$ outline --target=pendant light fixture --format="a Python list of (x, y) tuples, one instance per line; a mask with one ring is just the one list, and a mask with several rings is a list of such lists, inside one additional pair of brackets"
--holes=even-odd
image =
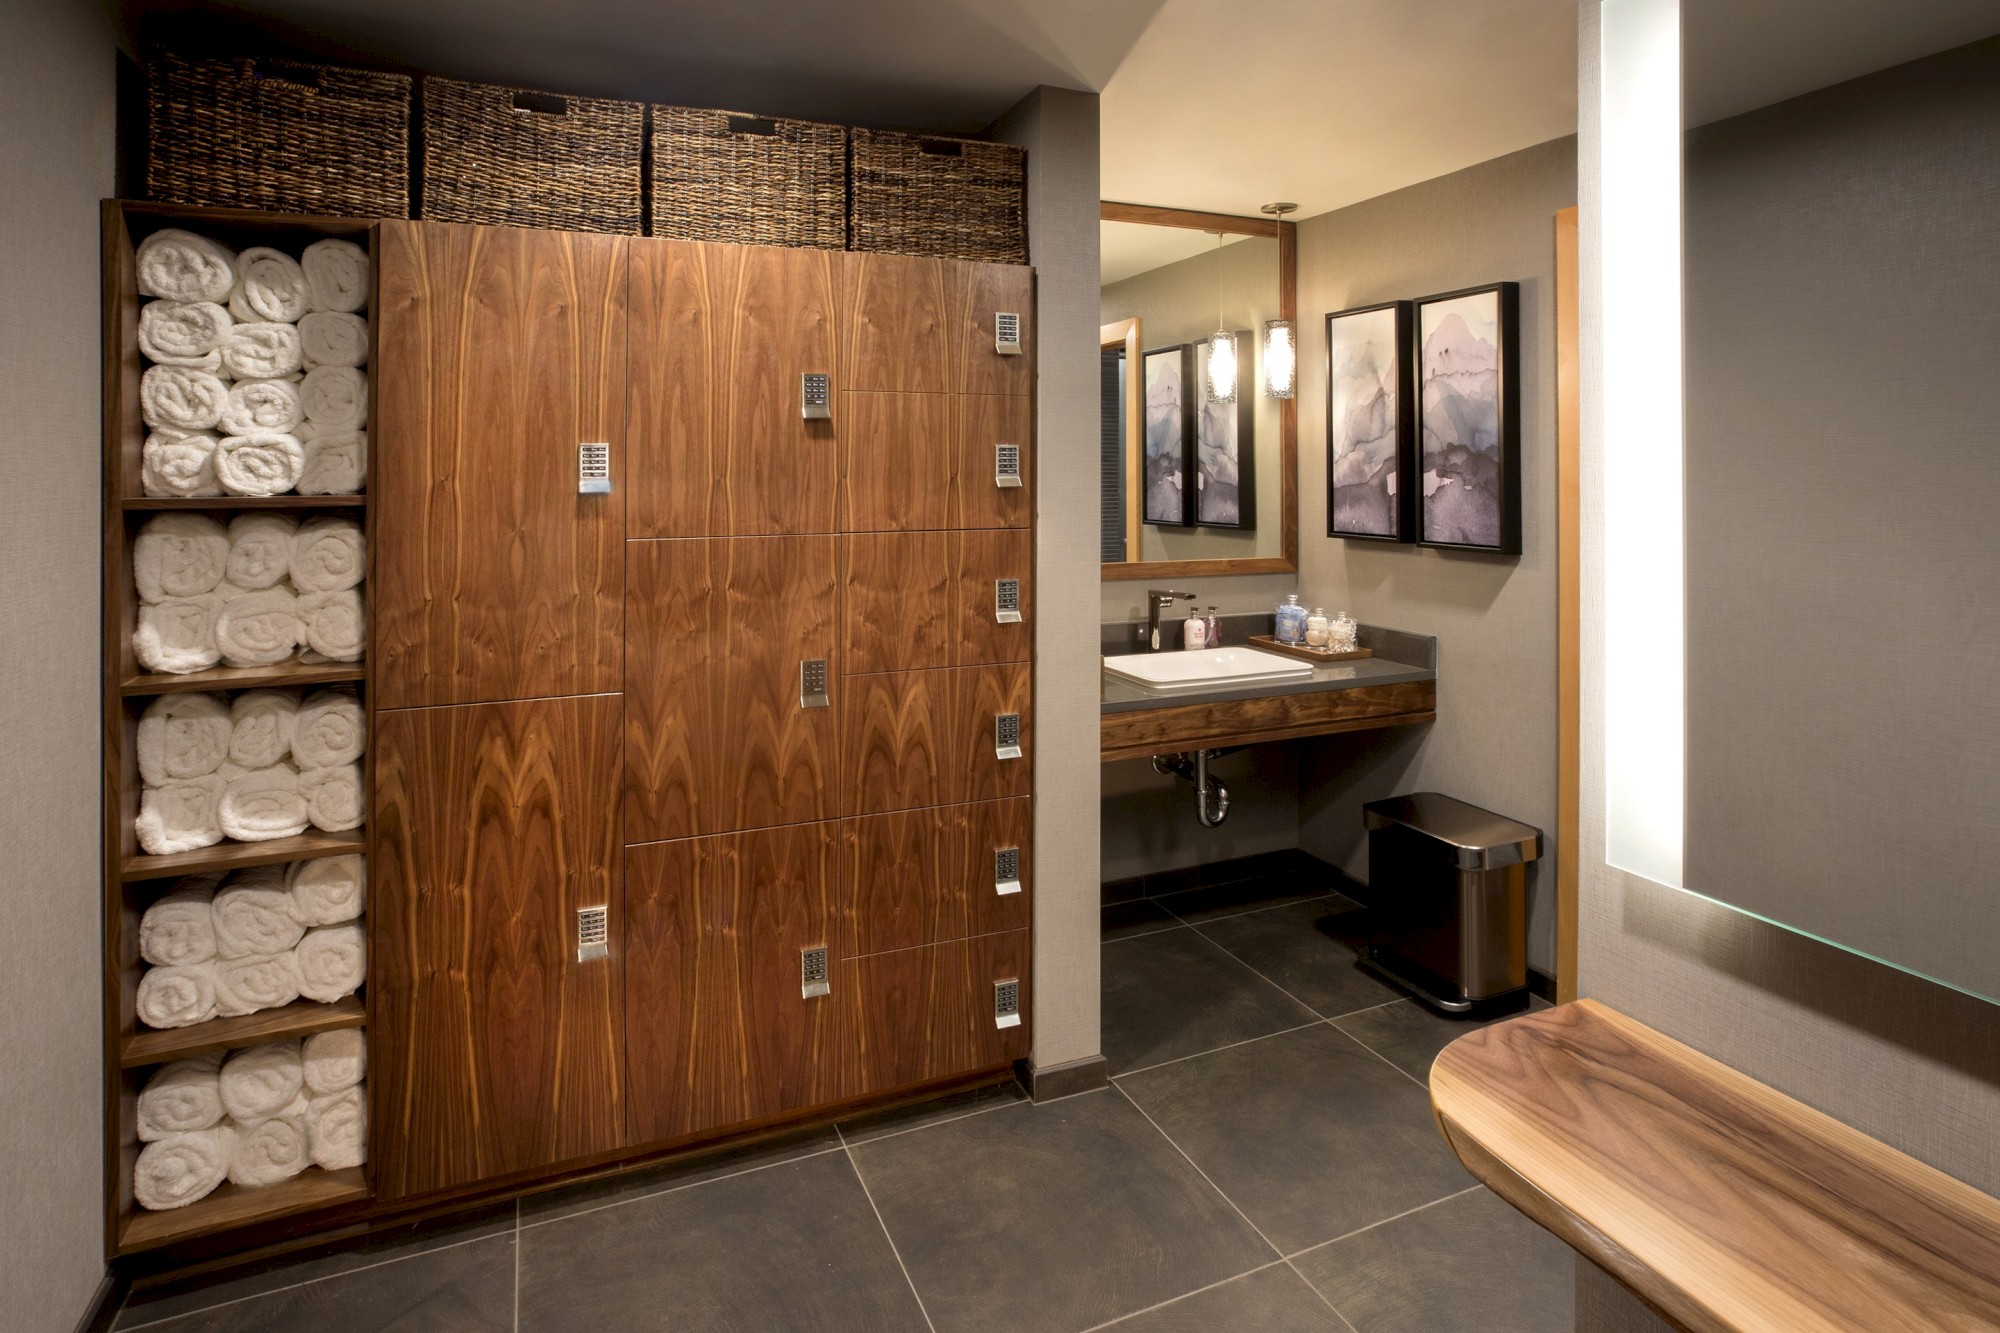
[(1211, 404), (1233, 404), (1237, 399), (1238, 358), (1235, 334), (1227, 328), (1225, 287), (1222, 260), (1223, 233), (1217, 232), (1218, 307), (1218, 329), (1210, 338), (1206, 352), (1206, 397)]
[[(1276, 399), (1293, 399), (1296, 393), (1297, 355), (1296, 329), (1293, 320), (1275, 319), (1265, 322), (1263, 336), (1263, 391), (1265, 396)], [(1261, 211), (1282, 223), (1285, 216), (1298, 208), (1297, 203), (1275, 202), (1262, 206)]]

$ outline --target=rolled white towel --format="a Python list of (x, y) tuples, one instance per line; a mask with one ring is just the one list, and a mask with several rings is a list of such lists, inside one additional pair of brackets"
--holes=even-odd
[(365, 249), (351, 242), (337, 239), (325, 239), (307, 247), (300, 260), (308, 282), (311, 307), (315, 310), (354, 312), (364, 308), (370, 295), (369, 257)]
[(288, 433), (261, 431), (220, 438), (214, 456), (215, 476), (227, 494), (254, 497), (282, 494), (293, 489), (303, 469), (304, 449), (297, 437)]
[(184, 966), (149, 968), (140, 975), (135, 998), (135, 1013), (138, 1021), (149, 1028), (168, 1029), (187, 1027), (206, 1021), (216, 1015), (216, 998), (212, 962)]
[(140, 295), (178, 301), (224, 301), (234, 287), (236, 276), (234, 253), (218, 243), (185, 230), (167, 229), (155, 233), (141, 241), (136, 252), (137, 289)]
[(230, 386), (208, 371), (181, 366), (155, 365), (145, 371), (140, 384), (142, 418), (147, 426), (187, 432), (205, 431), (217, 425), (229, 404)]
[(309, 310), (309, 287), (301, 265), (285, 253), (266, 247), (250, 247), (237, 256), (235, 281), (229, 297), (229, 312), (240, 321), (296, 322)]
[(137, 1135), (142, 1142), (156, 1141), (173, 1134), (197, 1132), (217, 1126), (224, 1116), (219, 1093), (220, 1055), (208, 1055), (169, 1063), (153, 1075), (136, 1100)]
[(229, 549), (224, 578), (238, 593), (271, 588), (289, 575), (293, 541), (298, 529), (298, 520), (281, 513), (255, 512), (236, 515), (231, 519), (227, 531)]
[(358, 1086), (366, 1074), (366, 1041), (361, 1029), (351, 1028), (316, 1034), (305, 1039), (302, 1049), (305, 1086), (314, 1097), (327, 1096)]
[(367, 363), (370, 348), (368, 323), (360, 315), (320, 311), (305, 315), (298, 324), (303, 364), (307, 370), (322, 366), (359, 367)]
[(233, 379), (274, 379), (294, 374), (302, 370), (302, 350), (297, 326), (289, 323), (267, 322), (236, 323), (220, 347), (221, 364)]
[(167, 1210), (194, 1203), (212, 1192), (226, 1178), (234, 1133), (227, 1125), (199, 1131), (171, 1135), (146, 1144), (134, 1167), (134, 1197), (140, 1207), (150, 1210)]
[(140, 530), (133, 547), (133, 574), (140, 600), (150, 603), (197, 596), (213, 591), (225, 573), (229, 551), (228, 531), (214, 519), (199, 513), (166, 513), (153, 516)]
[(318, 1167), (329, 1170), (357, 1167), (366, 1161), (366, 1100), (362, 1087), (349, 1088), (312, 1098), (308, 1103), (307, 1126), (312, 1160)]
[(298, 1040), (283, 1040), (235, 1050), (224, 1060), (219, 1077), (219, 1094), (226, 1113), (241, 1126), (253, 1126), (287, 1109), (304, 1090), (301, 1046)]
[[(360, 918), (365, 907), (366, 885), (365, 861), (361, 855), (344, 855), (294, 863), (287, 868), (285, 879), (292, 896), (292, 914), (306, 927), (340, 924)], [(309, 1041), (307, 1052), (309, 1058), (313, 1052)]]
[(242, 1016), (290, 1004), (299, 998), (299, 972), (295, 954), (288, 952), (254, 955), (238, 958), (217, 960), (213, 966), (218, 1017)]
[(359, 431), (335, 432), (312, 431), (301, 439), (305, 450), (305, 463), (296, 489), (302, 495), (342, 495), (359, 493), (365, 483), (367, 463), (367, 433)]
[(358, 431), (366, 425), (367, 401), (367, 378), (363, 371), (350, 367), (326, 365), (309, 371), (302, 382), (300, 391), (305, 418), (318, 432), (335, 433)]
[(280, 867), (262, 867), (236, 873), (215, 895), (211, 906), (218, 957), (226, 959), (274, 955), (292, 950), (303, 936), (303, 928), (291, 915), (291, 898)]
[(365, 804), (361, 772), (358, 765), (351, 764), (336, 767), (302, 770), (298, 777), (299, 790), (306, 799), (309, 819), (313, 826), (325, 832), (339, 832), (358, 828), (365, 820)]
[(214, 453), (218, 443), (217, 437), (207, 432), (187, 432), (163, 428), (150, 433), (142, 448), (142, 488), (145, 496), (167, 498), (191, 498), (221, 496), (223, 492), (214, 472)]
[(220, 654), (215, 632), (223, 601), (212, 593), (195, 597), (179, 598), (140, 606), (133, 642), (135, 657), (148, 672), (180, 674), (203, 670), (217, 664)]
[(303, 409), (297, 384), (288, 379), (242, 379), (226, 388), (224, 406), (216, 421), (220, 434), (235, 436), (268, 432), (292, 434), (303, 424)]
[(218, 815), (226, 781), (218, 775), (144, 788), (139, 811), (134, 823), (136, 837), (143, 851), (150, 855), (164, 855), (195, 850), (221, 842), (223, 834)]
[(296, 948), (302, 996), (319, 1002), (330, 1003), (351, 994), (364, 983), (366, 976), (366, 944), (364, 931), (357, 922), (316, 928), (307, 932)]
[(231, 734), (228, 746), (228, 761), (247, 770), (271, 767), (289, 759), (299, 705), (299, 698), (291, 692), (280, 690), (252, 690), (235, 695), (230, 704)]
[(364, 752), (366, 737), (365, 715), (355, 691), (350, 687), (328, 687), (306, 695), (299, 708), (293, 742), (292, 756), (299, 769), (328, 768), (356, 762)]
[(300, 1098), (297, 1103), (251, 1127), (235, 1125), (229, 1156), (228, 1178), (232, 1184), (246, 1188), (267, 1188), (298, 1174), (313, 1162), (306, 1121), (310, 1105)]
[[(303, 832), (309, 823), (306, 800), (299, 789), (298, 774), (288, 764), (264, 768), (230, 779), (224, 788), (217, 809), (217, 819), (223, 834), (240, 841), (262, 841), (294, 836)], [(218, 921), (219, 946), (224, 930)]]
[(307, 661), (353, 662), (362, 659), (365, 649), (365, 627), (363, 602), (358, 591), (351, 590), (342, 592), (304, 595), (298, 598), (302, 638), (308, 648)]
[(173, 781), (204, 777), (215, 772), (228, 757), (232, 725), (229, 705), (218, 695), (203, 693), (159, 695), (143, 711), (134, 738), (140, 776), (146, 785), (157, 786)]
[(182, 302), (157, 299), (140, 308), (137, 337), (142, 354), (157, 364), (179, 366), (213, 372), (223, 364), (222, 348), (230, 341), (236, 325), (224, 307), (212, 302)]
[(143, 960), (157, 967), (181, 967), (207, 963), (217, 955), (211, 905), (214, 895), (213, 887), (175, 888), (152, 903), (142, 915), (139, 931), (139, 952)]
[(215, 643), (224, 662), (239, 667), (273, 665), (289, 658), (298, 646), (300, 631), (296, 594), (281, 586), (241, 594), (222, 604), (215, 624)]
[(295, 587), (300, 594), (334, 592), (353, 588), (361, 583), (365, 573), (365, 555), (363, 531), (360, 523), (351, 518), (336, 516), (315, 516), (300, 523), (292, 542), (289, 572)]

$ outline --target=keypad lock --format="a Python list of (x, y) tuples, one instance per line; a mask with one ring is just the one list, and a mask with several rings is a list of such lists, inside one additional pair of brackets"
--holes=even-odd
[(1021, 1022), (1019, 979), (1007, 979), (994, 982), (994, 1012), (996, 1029), (1006, 1029), (1019, 1026)]
[(997, 353), (1004, 356), (1021, 355), (1023, 351), (1021, 318), (1020, 314), (1013, 312), (995, 312), (995, 341)]
[(1018, 847), (1011, 847), (996, 850), (994, 857), (995, 896), (1010, 896), (1021, 892), (1020, 871), (1020, 852)]
[(801, 998), (808, 999), (824, 996), (830, 993), (828, 950), (824, 945), (803, 950), (801, 954)]
[(806, 373), (801, 375), (801, 406), (802, 418), (806, 420), (829, 420), (831, 415), (830, 376), (820, 373)]
[(995, 446), (995, 483), (998, 488), (1018, 488), (1022, 486), (1021, 449), (1019, 445), (1002, 443)]
[(800, 663), (800, 705), (801, 709), (824, 708), (830, 706), (829, 693), (828, 663), (825, 659), (805, 660)]
[(1021, 719), (1018, 713), (1008, 713), (995, 716), (995, 739), (996, 757), (1001, 760), (1015, 760), (1023, 757), (1021, 742)]
[(581, 907), (577, 911), (577, 962), (584, 962), (605, 958), (608, 954), (608, 906)]
[(612, 490), (609, 460), (609, 443), (579, 443), (578, 450), (578, 495), (610, 494)]
[(998, 579), (995, 584), (995, 623), (1006, 624), (1019, 624), (1023, 619), (1020, 607), (1020, 579)]

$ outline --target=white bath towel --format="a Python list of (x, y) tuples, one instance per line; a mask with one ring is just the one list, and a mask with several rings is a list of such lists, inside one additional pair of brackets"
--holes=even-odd
[(309, 287), (301, 265), (288, 255), (267, 247), (251, 247), (241, 251), (236, 260), (236, 279), (229, 297), (229, 312), (240, 321), (296, 322), (309, 310)]
[(140, 386), (142, 418), (149, 427), (187, 432), (205, 431), (217, 425), (229, 404), (230, 386), (219, 377), (207, 371), (180, 366), (155, 365), (144, 372)]
[(239, 380), (226, 388), (224, 407), (217, 419), (218, 433), (224, 435), (244, 435), (268, 432), (294, 434), (303, 423), (303, 410), (298, 384), (288, 378)]
[(368, 300), (370, 283), (368, 253), (360, 246), (344, 240), (325, 239), (306, 247), (300, 261), (309, 285), (311, 306), (316, 310), (355, 312), (364, 308)]
[[(262, 841), (294, 836), (303, 832), (309, 823), (306, 801), (299, 789), (297, 772), (287, 764), (256, 770), (226, 782), (217, 809), (217, 820), (224, 835), (240, 841)], [(223, 929), (218, 921), (219, 944)]]
[(363, 1087), (350, 1088), (310, 1099), (307, 1113), (307, 1127), (312, 1159), (317, 1166), (329, 1170), (357, 1167), (366, 1161), (366, 1099)]
[(191, 1204), (210, 1194), (226, 1178), (233, 1134), (226, 1125), (205, 1130), (171, 1135), (149, 1143), (140, 1153), (134, 1168), (134, 1197), (140, 1207), (150, 1210), (167, 1210)]
[(151, 967), (141, 974), (136, 991), (135, 1012), (139, 1023), (154, 1029), (182, 1028), (206, 1021), (216, 1015), (216, 1000), (212, 962), (176, 967)]
[(360, 430), (366, 425), (367, 403), (367, 378), (363, 371), (349, 367), (321, 366), (308, 372), (300, 385), (304, 415), (318, 432), (337, 433)]
[(212, 302), (186, 302), (156, 300), (140, 308), (137, 337), (142, 354), (156, 364), (173, 365), (214, 372), (223, 364), (222, 350), (232, 337), (235, 324), (224, 307)]
[(173, 1134), (197, 1132), (215, 1127), (225, 1116), (219, 1093), (219, 1071), (222, 1057), (218, 1054), (177, 1061), (160, 1068), (148, 1081), (136, 1101), (137, 1135), (142, 1142), (153, 1142)]
[(333, 593), (307, 594), (298, 598), (302, 637), (309, 651), (305, 661), (351, 662), (361, 660), (365, 650), (365, 630), (363, 601), (357, 590)]
[(229, 705), (218, 695), (203, 693), (159, 695), (143, 711), (134, 738), (140, 777), (147, 786), (203, 777), (215, 772), (228, 757), (232, 725)]
[(229, 703), (232, 728), (228, 748), (228, 761), (246, 770), (271, 767), (289, 759), (299, 704), (298, 695), (285, 690), (253, 690), (237, 694)]
[(139, 952), (143, 960), (157, 967), (176, 967), (197, 965), (211, 961), (217, 955), (211, 905), (215, 890), (209, 887), (174, 889), (153, 902), (142, 915), (139, 931)]
[(364, 539), (362, 525), (352, 518), (324, 515), (308, 518), (299, 525), (291, 545), (290, 573), (294, 587), (300, 594), (335, 592), (354, 588), (361, 583), (365, 573)]
[(370, 348), (368, 324), (364, 318), (354, 314), (320, 311), (305, 315), (298, 323), (303, 365), (308, 370), (322, 366), (359, 367), (367, 363)]
[(156, 603), (170, 599), (192, 597), (213, 591), (225, 574), (230, 545), (225, 527), (214, 519), (199, 513), (163, 513), (150, 518), (140, 530), (133, 547), (133, 574), (138, 593), (143, 602)]
[(137, 291), (140, 295), (178, 301), (225, 301), (236, 280), (234, 252), (212, 240), (183, 230), (169, 229), (154, 233), (139, 243), (136, 254)]
[(196, 850), (221, 842), (223, 835), (218, 813), (226, 782), (218, 775), (146, 788), (141, 793), (140, 809), (134, 823), (136, 836), (142, 850), (149, 855), (163, 855)]
[(344, 855), (294, 863), (287, 869), (285, 879), (292, 896), (292, 913), (306, 927), (340, 924), (360, 918), (365, 907), (366, 877), (364, 858), (359, 855)]
[(302, 938), (303, 929), (291, 914), (291, 897), (281, 867), (271, 866), (238, 872), (216, 892), (211, 906), (218, 956), (224, 959), (274, 955), (292, 950)]
[(263, 1188), (277, 1184), (297, 1174), (311, 1164), (312, 1159), (306, 1121), (309, 1105), (301, 1104), (295, 1108), (290, 1107), (252, 1127), (235, 1126), (230, 1147), (228, 1177), (232, 1184), (246, 1188)]
[(149, 672), (180, 674), (203, 670), (217, 664), (220, 654), (214, 631), (223, 605), (220, 598), (211, 593), (196, 597), (175, 599), (140, 606), (133, 642), (136, 659)]
[(305, 463), (296, 489), (301, 495), (342, 495), (359, 493), (365, 484), (367, 464), (367, 434), (361, 431), (323, 432), (311, 429), (309, 425), (301, 428), (311, 434), (301, 436), (305, 452)]
[(298, 777), (299, 790), (306, 799), (309, 819), (314, 827), (326, 832), (339, 832), (358, 828), (365, 820), (365, 804), (361, 772), (358, 765), (351, 764), (335, 767), (301, 770)]
[(282, 513), (256, 512), (237, 515), (231, 519), (227, 531), (229, 550), (224, 579), (239, 595), (244, 592), (263, 590), (278, 584), (289, 575), (293, 540), (298, 530), (298, 520)]
[(303, 469), (304, 449), (297, 437), (286, 432), (258, 432), (220, 438), (214, 456), (215, 475), (224, 491), (232, 495), (258, 497), (282, 494), (294, 488)]
[(364, 983), (366, 975), (366, 943), (363, 928), (357, 922), (316, 928), (306, 933), (296, 949), (300, 979), (300, 992), (305, 997), (325, 1004), (351, 994)]
[(145, 496), (165, 498), (191, 498), (221, 496), (223, 492), (214, 472), (214, 453), (219, 440), (211, 433), (159, 429), (149, 435), (142, 448), (142, 488)]
[(226, 1112), (239, 1126), (253, 1126), (285, 1111), (303, 1091), (303, 1067), (300, 1043), (296, 1040), (285, 1040), (239, 1049), (229, 1054), (222, 1066), (219, 1078), (219, 1094)]
[(230, 959), (218, 959), (213, 966), (218, 1017), (242, 1016), (290, 1004), (299, 998), (299, 972), (295, 954), (287, 951), (276, 954), (262, 954)]
[(302, 349), (297, 325), (267, 321), (235, 324), (220, 347), (222, 366), (233, 379), (273, 379), (292, 375), (302, 370)]
[(302, 1049), (305, 1085), (310, 1094), (316, 1097), (327, 1096), (359, 1085), (365, 1076), (366, 1060), (366, 1042), (362, 1029), (353, 1028), (315, 1034), (305, 1039)]
[(298, 646), (300, 629), (296, 595), (282, 586), (242, 594), (223, 604), (216, 620), (215, 641), (221, 657), (228, 665), (240, 667), (273, 665), (289, 658)]
[(356, 693), (351, 687), (329, 687), (307, 694), (299, 707), (293, 743), (293, 759), (298, 768), (327, 768), (355, 762), (364, 753), (366, 736), (365, 716)]

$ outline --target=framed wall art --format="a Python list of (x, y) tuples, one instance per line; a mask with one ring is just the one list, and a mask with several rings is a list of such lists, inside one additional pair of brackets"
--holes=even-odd
[(1192, 381), (1192, 348), (1185, 343), (1145, 351), (1142, 356), (1144, 404), (1143, 473), (1142, 480), (1143, 522), (1159, 526), (1191, 527), (1194, 515), (1194, 483), (1189, 471), (1193, 431), (1189, 387)]
[(1404, 543), (1415, 539), (1414, 437), (1415, 419), (1411, 357), (1413, 309), (1409, 301), (1394, 301), (1328, 314), (1327, 485), (1328, 536)]
[(1208, 400), (1206, 373), (1208, 343), (1202, 342), (1191, 349), (1196, 374), (1190, 397), (1194, 405), (1195, 433), (1192, 470), (1195, 486), (1195, 525), (1250, 530), (1255, 528), (1254, 440), (1257, 393), (1249, 362), (1255, 342), (1248, 330), (1235, 332), (1239, 364), (1237, 394), (1229, 403), (1215, 403)]
[(1416, 470), (1417, 542), (1431, 546), (1519, 554), (1521, 505), (1518, 358), (1518, 283), (1503, 282), (1423, 298), (1415, 302), (1418, 451)]

